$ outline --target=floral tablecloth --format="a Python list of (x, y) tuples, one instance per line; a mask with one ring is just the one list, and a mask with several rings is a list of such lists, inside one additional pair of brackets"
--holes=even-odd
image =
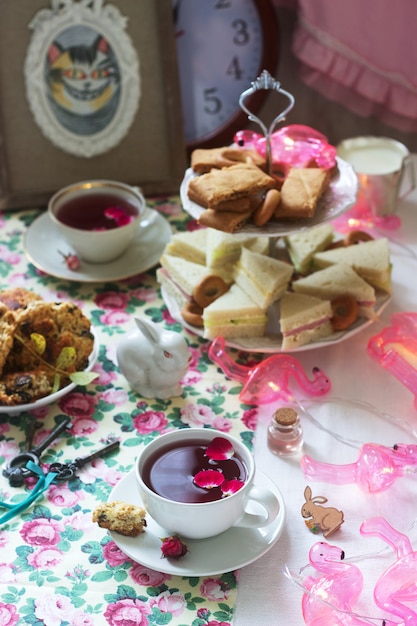
[[(226, 626), (232, 624), (238, 573), (230, 571), (218, 576), (198, 577), (171, 576), (149, 569), (133, 561), (120, 550), (107, 532), (92, 522), (91, 512), (99, 502), (106, 501), (115, 485), (131, 470), (140, 448), (162, 433), (176, 428), (206, 426), (234, 434), (252, 448), (257, 411), (239, 404), (237, 393), (240, 387), (225, 378), (207, 356), (207, 342), (185, 331), (171, 318), (161, 297), (155, 274), (156, 268), (118, 283), (82, 283), (62, 280), (42, 273), (27, 261), (23, 248), (24, 232), (39, 214), (36, 210), (0, 214), (0, 288), (19, 286), (35, 291), (47, 300), (76, 302), (93, 323), (100, 344), (98, 360), (93, 370), (100, 375), (88, 387), (78, 387), (55, 403), (41, 409), (12, 416), (0, 414), (0, 467), (24, 447), (30, 423), (36, 419), (35, 445), (65, 416), (70, 416), (73, 428), (60, 436), (40, 459), (45, 466), (54, 461), (68, 461), (100, 447), (109, 436), (118, 438), (121, 444), (119, 453), (96, 460), (79, 471), (75, 479), (66, 483), (52, 483), (46, 492), (26, 510), (0, 527), (0, 625), (33, 624), (51, 626), (107, 624), (118, 625)], [(194, 358), (184, 379), (182, 396), (163, 401), (143, 398), (132, 391), (116, 365), (116, 348), (121, 337), (134, 328), (133, 316), (140, 311), (154, 321), (185, 334)], [(148, 201), (179, 231), (196, 225), (182, 212), (178, 197)], [(22, 488), (11, 487), (4, 476), (0, 476), (0, 500), (12, 504), (25, 497), (34, 486), (30, 481)]]

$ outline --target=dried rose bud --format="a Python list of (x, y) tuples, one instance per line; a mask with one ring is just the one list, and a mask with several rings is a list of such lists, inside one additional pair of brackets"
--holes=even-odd
[(184, 556), (188, 551), (187, 545), (183, 543), (178, 536), (175, 535), (162, 539), (162, 544), (161, 549), (163, 558), (172, 558), (177, 559)]
[(63, 257), (66, 264), (68, 268), (72, 271), (77, 271), (80, 267), (80, 259), (74, 254), (65, 254), (60, 251), (58, 251)]

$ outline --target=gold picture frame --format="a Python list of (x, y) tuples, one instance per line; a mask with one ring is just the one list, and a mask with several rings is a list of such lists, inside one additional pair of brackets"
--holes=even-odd
[[(77, 181), (92, 179), (110, 179), (140, 186), (144, 194), (150, 196), (178, 193), (180, 183), (185, 171), (186, 159), (171, 0), (40, 0), (21, 0), (17, 3), (6, 0), (0, 0), (0, 153), (0, 210), (45, 206), (53, 193), (60, 188)], [(69, 6), (79, 12), (86, 11), (109, 11), (111, 24), (119, 22), (125, 29), (128, 52), (126, 66), (138, 68), (137, 84), (132, 92), (132, 76), (125, 77), (123, 94), (130, 92), (130, 100), (134, 102), (133, 113), (130, 102), (129, 125), (109, 148), (101, 148), (97, 154), (75, 154), (65, 149), (65, 129), (63, 147), (55, 143), (55, 132), (42, 107), (46, 100), (31, 83), (33, 76), (44, 62), (43, 57), (37, 58), (39, 46), (34, 44), (34, 27), (43, 33), (49, 18), (61, 19), (63, 8)], [(116, 35), (113, 39), (116, 48), (120, 40)], [(52, 37), (43, 35), (49, 46)]]

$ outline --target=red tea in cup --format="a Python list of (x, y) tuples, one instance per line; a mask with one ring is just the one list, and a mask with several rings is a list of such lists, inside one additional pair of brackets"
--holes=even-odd
[(128, 224), (132, 219), (138, 215), (138, 206), (126, 199), (114, 194), (97, 192), (86, 195), (76, 196), (68, 199), (56, 212), (56, 218), (64, 224), (73, 228), (92, 231), (97, 230), (107, 230), (116, 228)]
[(146, 485), (160, 496), (179, 502), (199, 503), (215, 501), (226, 497), (221, 484), (210, 484), (209, 488), (202, 486), (200, 481), (198, 485), (195, 478), (200, 472), (214, 471), (219, 472), (225, 481), (239, 481), (243, 484), (247, 478), (247, 469), (241, 457), (235, 452), (231, 458), (217, 460), (209, 458), (206, 453), (208, 447), (207, 442), (195, 439), (183, 442), (174, 443), (154, 452), (147, 460), (142, 469), (142, 478)]

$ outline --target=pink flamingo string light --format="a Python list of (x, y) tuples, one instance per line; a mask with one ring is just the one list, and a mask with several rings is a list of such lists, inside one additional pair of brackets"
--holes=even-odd
[(416, 609), (417, 593), (417, 553), (413, 549), (409, 538), (395, 529), (383, 517), (374, 517), (363, 521), (359, 532), (363, 535), (373, 535), (380, 538), (393, 548), (398, 559), (378, 578), (374, 588), (374, 601), (379, 607), (401, 621), (397, 622), (385, 621), (386, 626), (391, 626), (392, 622), (397, 626), (417, 626), (417, 612), (409, 605), (413, 602)]
[[(309, 126), (295, 124), (283, 127), (271, 134), (270, 140), (273, 164), (285, 169), (292, 167), (308, 167), (313, 162), (323, 169), (332, 169), (336, 163), (336, 148), (330, 144), (325, 136)], [(234, 135), (234, 142), (240, 146), (258, 151), (261, 156), (265, 156), (267, 150), (265, 137), (251, 130), (241, 130)]]
[(398, 478), (414, 471), (417, 464), (417, 444), (399, 444), (389, 447), (373, 443), (367, 443), (360, 448), (359, 455), (355, 462), (347, 464), (337, 465), (313, 460), (310, 456), (304, 455), (301, 460), (301, 467), (306, 477), (311, 480), (323, 481), (335, 484), (351, 484), (355, 483), (366, 492), (375, 493), (389, 489)]
[(289, 386), (291, 378), (307, 393), (313, 396), (321, 396), (329, 392), (331, 388), (331, 382), (324, 372), (318, 368), (313, 368), (313, 379), (309, 379), (299, 361), (295, 358), (286, 354), (277, 354), (267, 358), (255, 366), (251, 367), (239, 364), (232, 360), (225, 350), (226, 345), (224, 337), (216, 337), (210, 345), (208, 354), (212, 361), (218, 364), (228, 378), (239, 380), (244, 385), (238, 397), (242, 402), (255, 405), (266, 404), (279, 400), (290, 400), (294, 398)]
[(305, 591), (302, 600), (302, 612), (306, 626), (364, 626), (377, 623), (383, 626), (417, 626), (417, 614), (408, 603), (417, 601), (417, 553), (413, 551), (411, 544), (407, 536), (397, 531), (382, 517), (374, 517), (364, 521), (359, 529), (362, 535), (375, 535), (381, 538), (395, 550), (398, 559), (380, 576), (375, 585), (373, 596), (378, 607), (400, 621), (384, 617), (380, 618), (362, 615), (355, 612), (355, 606), (361, 595), (363, 588), (363, 575), (355, 565), (344, 562), (344, 551), (340, 548), (324, 542), (319, 542), (313, 545), (309, 552), (309, 562), (319, 575), (304, 578), (302, 585)]
[(311, 576), (304, 578), (303, 587), (309, 592), (303, 594), (302, 603), (302, 611), (306, 626), (369, 626), (370, 622), (353, 613), (354, 607), (362, 592), (363, 586), (363, 577), (361, 572), (355, 565), (344, 562), (345, 553), (342, 549), (324, 542), (318, 542), (312, 546), (309, 552), (309, 562), (319, 575), (318, 577)]
[(406, 352), (417, 355), (417, 313), (409, 312), (400, 312), (392, 315), (391, 320), (391, 324), (376, 335), (370, 338), (367, 347), (369, 355), (403, 384), (414, 394), (414, 405), (417, 409), (417, 369), (405, 358)]

